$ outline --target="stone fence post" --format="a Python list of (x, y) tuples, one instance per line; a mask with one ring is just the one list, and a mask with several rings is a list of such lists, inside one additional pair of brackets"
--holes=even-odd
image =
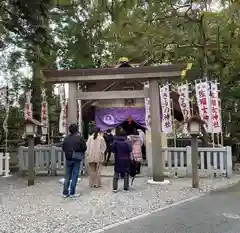
[(51, 167), (51, 171), (53, 176), (57, 176), (57, 168), (56, 164), (57, 166), (56, 162), (57, 164), (56, 158), (57, 160), (56, 155), (56, 149), (58, 149), (54, 146), (53, 145), (50, 149), (50, 155)]
[(232, 176), (232, 168), (233, 170), (232, 165), (232, 148), (229, 146), (227, 146), (226, 149), (226, 174), (228, 178)]
[(188, 146), (186, 148), (186, 153), (187, 167), (187, 176), (193, 177), (192, 176), (192, 165), (191, 152), (191, 148), (192, 147)]

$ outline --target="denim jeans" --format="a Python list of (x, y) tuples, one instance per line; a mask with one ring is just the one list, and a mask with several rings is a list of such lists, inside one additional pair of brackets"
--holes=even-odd
[[(75, 194), (76, 184), (77, 184), (80, 167), (81, 161), (79, 160), (67, 160), (66, 163), (66, 175), (64, 183), (63, 195), (73, 195)], [(69, 190), (69, 184), (70, 186), (70, 193)], [(71, 179), (72, 181), (70, 185), (70, 183)]]

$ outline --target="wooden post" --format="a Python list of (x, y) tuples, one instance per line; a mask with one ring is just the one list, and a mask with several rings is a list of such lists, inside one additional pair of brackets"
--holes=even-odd
[(158, 81), (156, 80), (151, 80), (149, 83), (149, 93), (150, 105), (151, 125), (151, 136), (152, 144), (151, 142), (152, 148), (152, 161), (153, 177), (153, 181), (158, 182), (163, 182), (164, 180), (164, 173), (163, 158), (162, 151), (161, 134), (161, 130), (160, 109), (160, 101), (159, 88)]
[(67, 120), (68, 124), (67, 124), (68, 126), (73, 123), (77, 124), (78, 123), (77, 114), (77, 82), (70, 82), (69, 85), (69, 89), (68, 106), (68, 115)]
[(191, 152), (192, 168), (192, 188), (199, 188), (199, 181), (198, 164), (198, 144), (197, 135), (192, 135), (191, 142)]
[[(79, 131), (82, 135), (83, 134), (83, 130), (82, 117), (82, 100), (80, 99), (77, 100), (78, 106), (78, 119)], [(78, 92), (82, 91), (81, 85), (80, 87), (79, 85)]]
[(29, 135), (28, 138), (28, 186), (30, 186), (34, 185), (35, 178), (34, 161), (34, 139), (33, 135)]

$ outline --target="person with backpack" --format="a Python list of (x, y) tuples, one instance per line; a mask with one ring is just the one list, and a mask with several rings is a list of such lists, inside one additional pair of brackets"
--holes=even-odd
[(111, 148), (114, 138), (113, 134), (111, 133), (111, 129), (109, 129), (105, 132), (103, 137), (104, 137), (106, 144), (107, 147), (105, 152), (104, 155), (104, 159), (105, 165), (106, 167), (110, 159), (111, 155)]
[(131, 172), (132, 157), (131, 156), (132, 148), (131, 144), (127, 139), (127, 133), (123, 130), (119, 132), (119, 133), (114, 139), (112, 146), (112, 152), (114, 153), (115, 159), (114, 169), (113, 184), (113, 192), (117, 192), (118, 188), (118, 181), (121, 176), (124, 180), (124, 190), (127, 191), (129, 190), (129, 175)]
[(80, 135), (78, 132), (78, 128), (77, 124), (72, 124), (69, 126), (69, 130), (70, 134), (66, 137), (65, 138), (62, 145), (62, 149), (65, 154), (66, 164), (66, 176), (64, 182), (63, 193), (63, 197), (77, 197), (80, 195), (75, 192), (78, 179), (79, 172), (82, 159), (83, 159), (85, 151), (87, 149), (85, 140)]
[(89, 186), (92, 187), (97, 188), (101, 187), (101, 175), (102, 165), (104, 161), (104, 153), (106, 149), (106, 144), (104, 139), (100, 133), (100, 129), (96, 128), (93, 133), (89, 138), (87, 142), (87, 155), (88, 165), (89, 171), (88, 169), (89, 179)]

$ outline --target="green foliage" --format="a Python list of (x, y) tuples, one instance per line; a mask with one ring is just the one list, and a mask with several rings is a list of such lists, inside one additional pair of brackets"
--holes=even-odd
[[(57, 110), (57, 102), (52, 92), (52, 87), (45, 84), (40, 69), (57, 67), (66, 69), (75, 68), (100, 67), (113, 64), (122, 56), (127, 57), (133, 62), (139, 62), (143, 64), (164, 63), (168, 62), (177, 63), (187, 63), (191, 62), (201, 70), (199, 77), (209, 74), (213, 77), (217, 77), (221, 82), (221, 94), (224, 124), (226, 131), (230, 129), (233, 137), (239, 137), (240, 128), (234, 126), (240, 119), (239, 109), (240, 105), (240, 89), (239, 85), (240, 65), (240, 27), (239, 6), (238, 2), (224, 1), (220, 2), (200, 0), (192, 1), (185, 0), (181, 1), (171, 0), (160, 1), (106, 0), (84, 1), (80, 0), (72, 2), (65, 0), (60, 1), (50, 0), (35, 1), (31, 0), (15, 1), (11, 3), (4, 1), (0, 1), (0, 48), (10, 44), (17, 46), (17, 50), (13, 52), (8, 60), (8, 68), (11, 72), (11, 82), (17, 93), (23, 88), (33, 88), (34, 116), (39, 120), (40, 106), (40, 87), (46, 87), (49, 98), (51, 112)], [(19, 72), (19, 68), (27, 63), (32, 69), (31, 81)], [(52, 124), (57, 125), (58, 117), (50, 114)], [(210, 9), (220, 3), (222, 9), (217, 11)], [(231, 115), (231, 122), (228, 121)]]

